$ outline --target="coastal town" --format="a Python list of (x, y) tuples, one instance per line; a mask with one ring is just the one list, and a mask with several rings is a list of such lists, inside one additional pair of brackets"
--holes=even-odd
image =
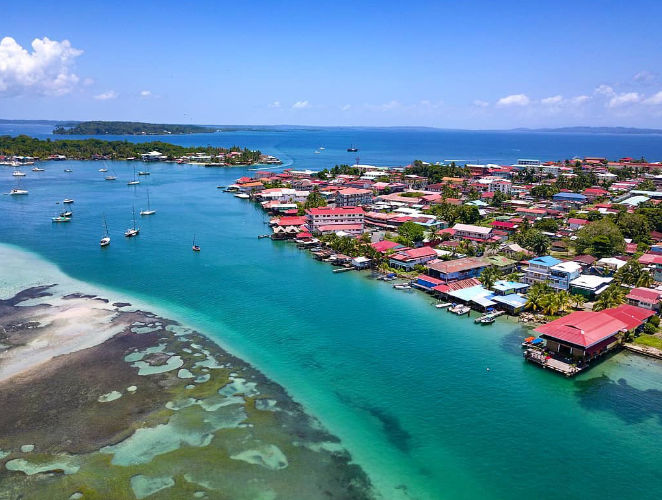
[(437, 309), (462, 316), (478, 311), (473, 321), (487, 326), (498, 317), (506, 314), (532, 329), (522, 345), (525, 360), (566, 376), (576, 375), (610, 354), (625, 349), (662, 360), (662, 339), (659, 329), (662, 294), (662, 205), (662, 165), (641, 159), (584, 157), (557, 162), (522, 159), (511, 165), (414, 162), (406, 167), (380, 167), (369, 165), (342, 165), (320, 171), (286, 169), (281, 174), (263, 170), (240, 178), (225, 190), (260, 204), (270, 216), (271, 233), (257, 236), (290, 241), (310, 251), (314, 258), (334, 265), (333, 273), (368, 269), (371, 277), (393, 283), (393, 287), (404, 292), (416, 289), (435, 297)]

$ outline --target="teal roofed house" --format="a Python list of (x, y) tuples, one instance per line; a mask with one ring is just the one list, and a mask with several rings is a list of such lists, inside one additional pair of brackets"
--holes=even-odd
[(551, 256), (543, 256), (528, 260), (530, 266), (526, 269), (523, 281), (528, 284), (532, 285), (539, 282), (552, 281), (551, 272), (551, 268), (556, 265), (561, 263), (562, 261)]

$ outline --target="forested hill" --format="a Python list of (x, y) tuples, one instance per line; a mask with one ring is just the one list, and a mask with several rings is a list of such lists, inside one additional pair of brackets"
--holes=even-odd
[(53, 133), (59, 135), (157, 135), (180, 134), (207, 133), (215, 132), (215, 129), (196, 125), (156, 124), (137, 122), (107, 121), (86, 121), (74, 124), (71, 127), (59, 126), (54, 129)]

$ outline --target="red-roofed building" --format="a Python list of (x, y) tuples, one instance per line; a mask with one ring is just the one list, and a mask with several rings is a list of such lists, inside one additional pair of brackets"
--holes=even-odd
[(339, 232), (347, 233), (351, 235), (361, 235), (364, 229), (362, 224), (333, 224), (329, 225), (325, 225), (317, 226), (317, 231), (322, 234), (338, 233)]
[(643, 287), (639, 287), (631, 290), (626, 297), (628, 304), (650, 310), (660, 311), (660, 303), (662, 300), (662, 291)]
[(622, 304), (615, 308), (606, 309), (602, 312), (626, 324), (628, 330), (636, 330), (640, 327), (651, 317), (656, 314), (654, 311), (628, 304)]
[(417, 265), (421, 265), (437, 258), (437, 254), (433, 248), (423, 246), (425, 247), (404, 250), (392, 255), (389, 260), (389, 265), (392, 267), (406, 269), (408, 270), (413, 268)]
[[(361, 207), (320, 207), (306, 210), (306, 222), (308, 230), (312, 233), (321, 232), (320, 228), (324, 226), (328, 233), (329, 227), (333, 225), (348, 226), (359, 226), (361, 231), (357, 234), (363, 233), (364, 219), (365, 213)], [(345, 231), (354, 234), (356, 230), (352, 229), (351, 231)], [(337, 229), (344, 231), (346, 229)]]
[(589, 221), (585, 219), (573, 218), (569, 218), (567, 222), (568, 224), (569, 229), (574, 230), (572, 231), (577, 230), (590, 223), (589, 222)]
[(335, 200), (336, 207), (342, 207), (366, 205), (371, 203), (373, 195), (372, 191), (368, 189), (347, 188), (337, 192)]
[(390, 250), (394, 250), (395, 251), (406, 248), (399, 243), (387, 240), (383, 240), (378, 242), (372, 243), (371, 246), (377, 251), (381, 253), (385, 253)]
[(608, 191), (600, 188), (588, 188), (583, 191), (584, 196), (585, 196), (589, 199), (594, 199), (602, 196), (606, 196), (610, 193)]

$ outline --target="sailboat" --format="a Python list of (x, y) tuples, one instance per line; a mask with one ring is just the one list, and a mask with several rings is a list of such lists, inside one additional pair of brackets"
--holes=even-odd
[(103, 247), (108, 246), (110, 243), (111, 239), (110, 239), (106, 221), (105, 216), (104, 217), (104, 223), (105, 233), (104, 237), (101, 238), (100, 242), (100, 246)]
[(12, 174), (13, 176), (20, 177), (26, 176), (27, 175), (19, 170), (15, 170)]
[(352, 144), (348, 149), (347, 147), (347, 152), (358, 152), (358, 148), (357, 148)]
[(140, 183), (141, 182), (136, 179), (136, 175), (135, 166), (133, 168), (133, 180), (128, 182), (127, 185), (136, 185)]
[(28, 194), (28, 190), (22, 189), (21, 188), (20, 184), (20, 180), (19, 178), (16, 186), (17, 187), (10, 190), (9, 195), (26, 195)]
[(124, 235), (126, 236), (124, 237), (133, 237), (138, 235), (141, 229), (136, 227), (135, 210), (135, 206), (133, 209), (133, 226), (125, 231)]
[(152, 210), (150, 206), (149, 189), (147, 189), (147, 201), (148, 209), (146, 210), (141, 210), (140, 213), (141, 216), (150, 215), (152, 215), (156, 213), (156, 210)]
[(193, 238), (192, 250), (195, 252), (200, 252), (200, 246), (195, 244), (195, 234)]
[(113, 169), (111, 167), (111, 174), (113, 175), (109, 175), (105, 176), (105, 180), (108, 181), (113, 181), (117, 179), (117, 177)]

